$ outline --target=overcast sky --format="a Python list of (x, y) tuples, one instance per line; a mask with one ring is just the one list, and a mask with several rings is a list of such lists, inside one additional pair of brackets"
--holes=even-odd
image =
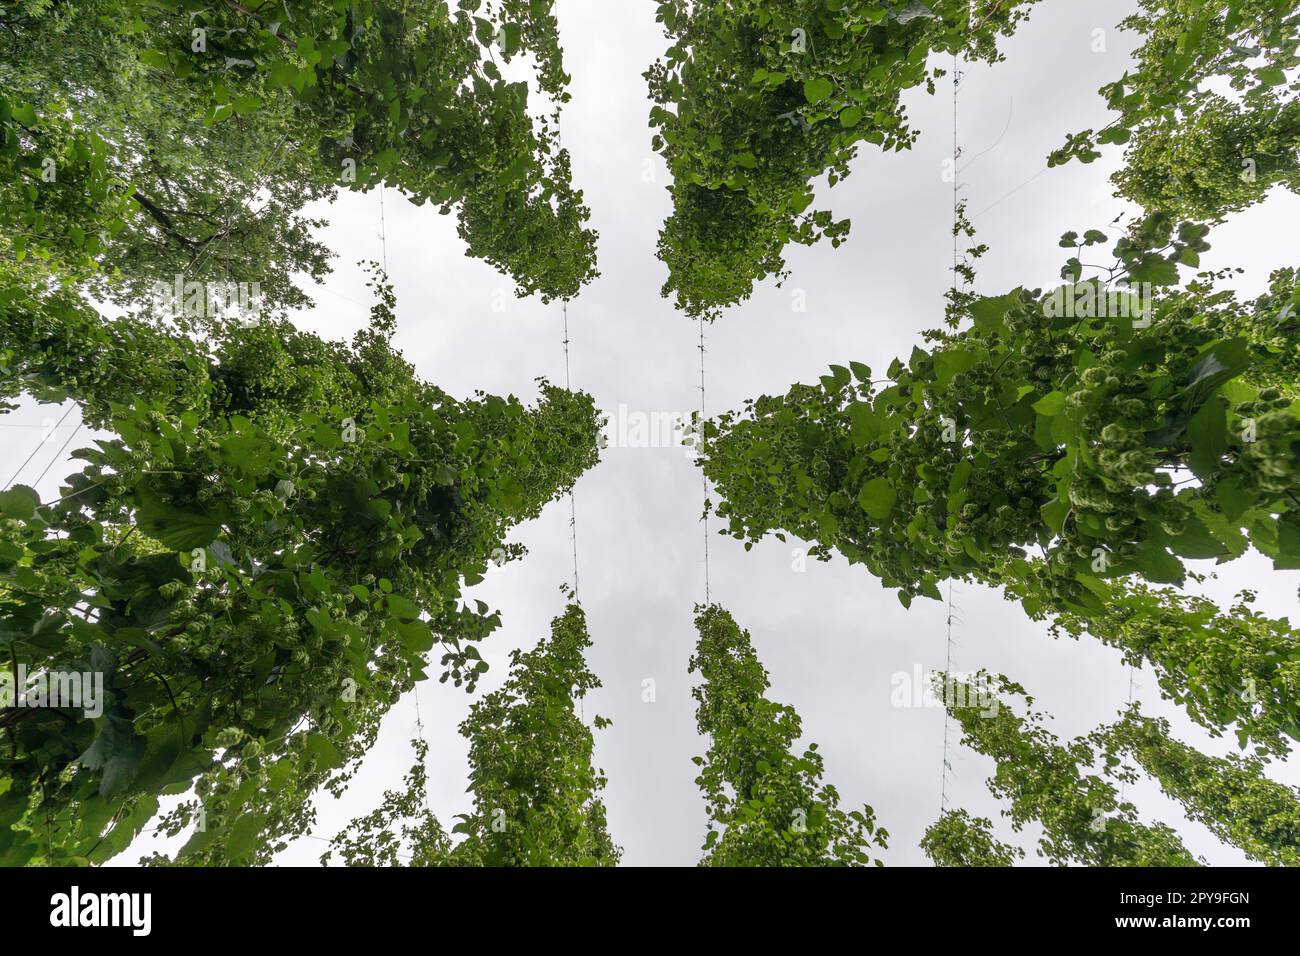
[[(693, 605), (704, 598), (701, 474), (680, 447), (611, 447), (575, 487), (581, 597), (594, 641), (588, 663), (604, 683), (582, 710), (614, 719), (597, 736), (596, 762), (608, 773), (609, 829), (632, 865), (693, 865), (699, 858), (706, 820), (691, 758), (707, 749), (695, 728), (687, 662), (694, 646)], [(712, 595), (748, 630), (772, 681), (771, 697), (798, 709), (808, 742), (817, 741), (845, 809), (869, 803), (891, 835), (887, 864), (926, 864), (917, 842), (939, 813), (944, 723), (943, 709), (891, 707), (892, 676), (944, 666), (945, 607), (921, 598), (908, 611), (861, 566), (798, 561), (800, 543), (769, 540), (748, 551), (731, 538), (710, 540)], [(881, 370), (940, 322), (951, 262), (951, 186), (941, 175), (952, 141), (951, 86), (931, 97), (917, 90), (905, 98), (921, 140), (911, 152), (884, 155), (868, 146), (836, 189), (819, 184), (817, 203), (853, 220), (848, 243), (787, 250), (791, 277), (782, 289), (769, 282), (707, 330), (707, 409), (711, 415), (822, 375), (830, 364), (859, 360)], [(563, 136), (598, 231), (601, 276), (569, 306), (573, 386), (589, 392), (609, 417), (686, 413), (700, 406), (698, 328), (658, 295), (666, 270), (655, 257), (656, 234), (670, 207), (664, 163), (651, 152), (644, 70), (666, 46), (650, 0), (560, 0), (558, 15), (573, 99), (563, 115)], [(1055, 242), (1063, 231), (1106, 227), (1122, 209), (1106, 180), (1119, 156), (1045, 172), (1045, 157), (1069, 132), (1108, 121), (1097, 88), (1124, 73), (1134, 39), (1113, 29), (1133, 2), (1044, 0), (1005, 48), (1007, 62), (968, 69), (959, 97), (964, 194), (988, 254), (980, 263), (979, 290), (987, 294), (1054, 282), (1063, 257)], [(399, 297), (397, 345), (427, 379), (460, 397), (484, 390), (535, 399), (537, 376), (564, 382), (560, 305), (514, 299), (512, 282), (465, 254), (452, 218), (410, 205), (390, 189), (384, 201), (387, 261)], [(1063, 737), (1083, 733), (1112, 718), (1129, 697), (1130, 673), (1118, 654), (1090, 639), (1057, 641), (994, 591), (956, 584), (952, 667), (963, 672), (988, 667), (1026, 685)], [(430, 742), (430, 802), (445, 827), (468, 808), (466, 743), (456, 731), (473, 697), (431, 680), (392, 710), (376, 748), (342, 801), (322, 795), (317, 838), (328, 837), (397, 785), (409, 763), (417, 694)], [(501, 610), (504, 626), (481, 647), (492, 668), (479, 693), (499, 687), (510, 649), (535, 645), (564, 606), (559, 586), (571, 579), (569, 503), (564, 499), (511, 536), (530, 550), (524, 559), (495, 570), (470, 594)], [(379, 195), (345, 195), (325, 210), (324, 240), (339, 254), (335, 272), (299, 324), (329, 337), (346, 337), (365, 322), (370, 301), (357, 260), (382, 257)], [(1273, 268), (1294, 263), (1300, 200), (1278, 193), (1213, 233), (1204, 268), (1249, 265), (1238, 288), (1255, 295)], [(959, 746), (953, 729), (947, 803), (993, 818), (999, 835), (1032, 851), (1038, 831), (1013, 834), (984, 785), (993, 762)], [(1223, 569), (1208, 590), (1224, 603), (1239, 587), (1257, 587), (1260, 611), (1295, 617), (1298, 572), (1276, 572), (1255, 552)], [(1146, 821), (1167, 821), (1211, 864), (1245, 863), (1146, 782), (1131, 791)], [(1216, 754), (1229, 752), (1159, 698), (1153, 674), (1141, 669), (1131, 677), (1146, 712), (1169, 717), (1178, 736)], [(305, 838), (279, 856), (282, 864), (313, 864), (325, 844)], [(50, 414), (49, 406), (15, 413), (13, 423), (35, 424)], [(71, 468), (54, 467), (40, 485), (45, 498)], [(1295, 764), (1274, 770), (1276, 778), (1300, 785)], [(115, 862), (134, 864), (147, 838)], [(654, 702), (643, 701), (645, 681), (654, 681)], [(55, 436), (61, 445), (75, 416)]]

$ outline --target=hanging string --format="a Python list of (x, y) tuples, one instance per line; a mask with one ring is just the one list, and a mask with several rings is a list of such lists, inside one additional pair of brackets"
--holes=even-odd
[[(427, 746), (421, 712), (418, 682), (413, 687), (415, 701), (416, 723), (417, 734), (420, 740)], [(425, 802), (427, 811), (432, 817), (432, 810), (428, 791), (427, 782), (424, 791)]]
[[(1134, 694), (1134, 682), (1135, 670), (1134, 665), (1130, 662), (1129, 669), (1128, 710), (1132, 709)], [(1119, 799), (1119, 803), (1122, 807), (1125, 797), (1127, 780), (1121, 777), (1121, 783)]]
[[(962, 77), (959, 54), (953, 53), (953, 76), (952, 124), (953, 128), (952, 180), (953, 184), (952, 289), (952, 299), (955, 304), (958, 287), (960, 257), (959, 252), (960, 182), (958, 172), (958, 161), (960, 157), (958, 118), (959, 89)], [(941, 814), (946, 811), (946, 787), (949, 773), (951, 769), (949, 744), (951, 719), (949, 714), (947, 696), (953, 682), (951, 671), (953, 606), (953, 579), (949, 577), (947, 598), (944, 720), (941, 780)]]
[[(570, 521), (573, 573), (573, 598), (577, 602), (579, 587), (579, 577), (576, 520), (576, 501), (573, 487), (569, 489)], [(571, 392), (570, 340), (567, 311), (568, 297), (561, 299), (562, 307), (563, 337), (562, 341), (564, 357), (566, 391)], [(560, 105), (556, 103), (554, 117), (557, 149), (563, 151), (562, 128), (560, 117)], [(578, 695), (580, 718), (585, 724), (585, 701), (583, 695)]]
[[(571, 487), (569, 492), (570, 512), (570, 521), (573, 573), (573, 595), (576, 602), (578, 597), (579, 579), (576, 521), (576, 504), (574, 492)], [(565, 391), (571, 391), (570, 352), (570, 339), (567, 312), (568, 298), (562, 298), (563, 336), (562, 342), (565, 366)], [(555, 103), (554, 118), (557, 150), (563, 151), (563, 143), (560, 105)]]
[[(576, 504), (573, 488), (569, 490), (570, 512), (570, 520), (573, 572), (573, 589), (575, 601), (578, 597), (579, 579), (576, 524)], [(563, 346), (565, 365), (565, 383), (566, 391), (571, 391), (570, 352), (570, 340), (567, 313), (567, 299), (563, 299), (562, 304), (563, 328)]]
[(388, 270), (386, 248), (386, 225), (384, 205), (384, 184), (381, 182), (379, 186), (379, 200), (381, 224), (381, 233), (380, 231), (382, 263), (385, 274), (385, 279), (387, 282), (387, 272)]
[[(384, 204), (384, 185), (381, 180), (378, 188), (380, 217), (380, 224), (381, 258), (385, 282), (391, 282), (388, 275), (386, 232), (386, 220)], [(416, 731), (419, 739), (427, 748), (428, 744), (425, 734), (421, 711), (419, 685), (417, 680), (412, 689), (415, 703), (416, 725)], [(424, 795), (427, 812), (432, 815), (432, 811), (428, 789), (426, 784)], [(408, 855), (400, 853), (397, 855), (412, 859)]]
[[(948, 688), (953, 686), (951, 674), (953, 599), (953, 581), (949, 578), (948, 585), (947, 614), (947, 646), (945, 668), (945, 696), (948, 692)], [(949, 758), (949, 735), (950, 721), (947, 708), (945, 705), (944, 733), (943, 738), (943, 763), (941, 777), (941, 815), (946, 809), (946, 785), (951, 764)]]
[[(696, 437), (696, 456), (703, 454), (703, 444), (705, 413), (705, 347), (704, 319), (702, 314), (699, 321), (700, 384), (700, 409)], [(703, 498), (702, 522), (703, 526), (703, 557), (706, 606), (711, 600), (709, 554), (709, 540), (708, 517), (709, 504), (707, 476), (701, 466), (701, 478)]]

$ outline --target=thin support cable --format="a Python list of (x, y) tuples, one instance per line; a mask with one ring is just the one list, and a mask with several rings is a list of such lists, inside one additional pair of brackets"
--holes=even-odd
[[(389, 227), (383, 213), (383, 182), (380, 186), (380, 255), (383, 265), (383, 281), (389, 281)], [(415, 725), (416, 735), (420, 737), (420, 741), (428, 750), (429, 740), (424, 734), (424, 718), (420, 713), (420, 683), (416, 682), (411, 688), (411, 692), (415, 695)], [(426, 780), (424, 791), (424, 808), (431, 818), (433, 815), (433, 807), (429, 802), (429, 791), (428, 780)], [(402, 852), (397, 856), (406, 856)], [(410, 860), (414, 857), (406, 857)]]
[(381, 230), (380, 232), (382, 263), (386, 278), (388, 269), (386, 246), (386, 225), (384, 203), (384, 186), (382, 181), (379, 186), (379, 200), (381, 224)]
[[(570, 512), (570, 521), (573, 573), (573, 590), (575, 601), (578, 597), (579, 581), (579, 574), (576, 523), (576, 503), (573, 488), (569, 490)], [(569, 328), (567, 314), (567, 299), (562, 299), (563, 337), (562, 341), (565, 367), (565, 385), (566, 391), (571, 391), (570, 342)]]
[[(948, 688), (952, 686), (951, 667), (952, 645), (953, 597), (953, 581), (949, 578), (948, 585), (947, 616), (947, 644), (945, 668), (945, 683), (944, 692), (946, 697), (948, 692)], [(949, 754), (949, 736), (950, 720), (945, 699), (944, 718), (944, 726), (941, 783), (941, 814), (946, 811), (946, 786), (950, 767)]]
[[(1128, 710), (1131, 710), (1134, 696), (1134, 682), (1135, 670), (1134, 665), (1130, 662), (1129, 667)], [(1127, 780), (1121, 777), (1121, 783), (1119, 799), (1119, 803), (1122, 807), (1125, 797)]]
[[(422, 743), (427, 747), (428, 743), (425, 734), (421, 711), (418, 681), (413, 687), (413, 692), (415, 701), (416, 723), (417, 734)], [(432, 816), (432, 810), (426, 781), (424, 796), (427, 812)]]
[[(700, 409), (696, 435), (696, 449), (697, 457), (703, 453), (704, 427), (706, 409), (705, 372), (705, 355), (706, 351), (704, 327), (704, 319), (701, 314), (699, 322), (700, 384)], [(707, 476), (701, 466), (701, 478), (703, 498), (702, 522), (703, 526), (703, 557), (706, 606), (711, 602), (708, 517), (709, 505)]]
[(958, 165), (961, 154), (958, 125), (958, 98), (961, 79), (960, 62), (958, 55), (953, 54), (953, 93), (952, 116), (953, 138), (952, 142), (953, 224), (952, 246), (953, 272), (952, 287), (955, 301), (958, 286), (959, 246), (959, 219), (960, 207), (959, 203), (960, 179), (958, 171)]
[[(576, 602), (578, 598), (579, 578), (576, 521), (576, 502), (573, 487), (569, 490), (570, 512), (570, 522), (573, 570), (573, 597)], [(571, 392), (570, 347), (570, 339), (567, 312), (568, 297), (562, 299), (563, 335), (563, 347), (565, 366), (565, 390)], [(555, 114), (557, 148), (563, 151), (562, 132), (558, 105)], [(585, 724), (585, 701), (583, 696), (579, 696), (580, 718)]]
[[(38, 453), (41, 446), (46, 442), (43, 435), (32, 451), (6, 483), (5, 487), (6, 491), (22, 473), (22, 472)], [(71, 412), (77, 406), (75, 402), (68, 407), (54, 427), (55, 431), (63, 422)]]
[(84, 421), (78, 423), (77, 427), (72, 431), (54, 456), (45, 467), (32, 486), (34, 487), (40, 483), (40, 482), (60, 458), (72, 440), (79, 432), (84, 424)]
[[(960, 181), (958, 173), (958, 162), (960, 155), (958, 115), (959, 89), (962, 76), (958, 54), (953, 53), (952, 143), (953, 219), (952, 256), (953, 260), (952, 291), (954, 304), (958, 293), (959, 265)], [(946, 812), (946, 789), (949, 771), (951, 767), (949, 742), (951, 720), (947, 704), (948, 688), (952, 686), (951, 663), (952, 657), (953, 579), (949, 577), (946, 622), (946, 648), (944, 690), (945, 695), (940, 807), (941, 813)]]

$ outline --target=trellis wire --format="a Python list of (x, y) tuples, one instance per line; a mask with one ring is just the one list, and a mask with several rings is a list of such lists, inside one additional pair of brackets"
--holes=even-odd
[[(32, 451), (6, 483), (5, 487), (6, 491), (17, 479), (40, 450), (41, 445), (45, 443), (45, 436), (43, 436), (38, 441)], [(75, 402), (68, 407), (54, 427), (55, 431), (59, 427), (75, 407), (77, 407)]]
[[(960, 191), (959, 162), (960, 155), (958, 115), (959, 90), (962, 77), (959, 54), (953, 53), (952, 150), (953, 218), (952, 253), (952, 288), (954, 304), (958, 290)], [(949, 738), (951, 720), (948, 708), (948, 690), (952, 685), (951, 665), (952, 653), (953, 580), (949, 577), (946, 619), (946, 647), (944, 693), (944, 721), (942, 752), (940, 814), (946, 812), (946, 791), (948, 775), (951, 768)]]
[[(699, 320), (700, 383), (700, 408), (695, 437), (695, 447), (697, 459), (703, 454), (704, 427), (706, 394), (705, 387), (705, 355), (706, 351), (703, 314)], [(703, 553), (705, 596), (705, 605), (709, 604), (711, 600), (709, 550), (708, 512), (709, 507), (708, 490), (708, 480), (701, 463), (701, 480), (703, 500), (702, 522), (703, 526)]]
[[(578, 597), (579, 579), (578, 558), (576, 524), (576, 503), (573, 487), (569, 490), (570, 514), (570, 520), (573, 572), (573, 592), (575, 601)], [(570, 352), (570, 341), (567, 311), (568, 300), (563, 298), (562, 303), (563, 329), (563, 346), (565, 365), (565, 385), (566, 391), (571, 391)]]

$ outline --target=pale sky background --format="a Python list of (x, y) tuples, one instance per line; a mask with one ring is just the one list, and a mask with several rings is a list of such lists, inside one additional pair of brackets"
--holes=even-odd
[[(583, 713), (613, 718), (613, 726), (596, 734), (596, 761), (608, 773), (609, 829), (631, 865), (694, 865), (707, 822), (691, 759), (707, 748), (696, 732), (687, 663), (694, 646), (693, 605), (704, 598), (701, 475), (680, 447), (609, 448), (575, 487), (581, 594), (594, 643), (587, 659), (605, 686), (587, 699)], [(919, 598), (908, 611), (864, 569), (837, 559), (795, 571), (798, 543), (770, 539), (746, 552), (740, 542), (715, 535), (710, 542), (712, 595), (748, 630), (772, 681), (770, 697), (796, 707), (846, 810), (867, 802), (891, 833), (888, 865), (926, 865), (918, 840), (940, 811), (943, 709), (891, 707), (892, 675), (944, 667), (945, 607)], [(769, 282), (707, 330), (707, 409), (710, 415), (817, 378), (831, 364), (859, 360), (881, 370), (940, 322), (951, 262), (951, 185), (940, 176), (952, 142), (951, 86), (931, 97), (919, 89), (905, 98), (920, 139), (913, 151), (886, 155), (868, 146), (835, 190), (819, 185), (817, 205), (854, 220), (846, 245), (787, 249), (791, 276), (783, 289)], [(670, 208), (665, 167), (651, 149), (644, 71), (666, 46), (650, 0), (560, 0), (558, 14), (573, 99), (564, 112), (563, 136), (598, 232), (601, 276), (569, 306), (573, 380), (609, 415), (688, 413), (700, 405), (698, 327), (658, 294), (666, 270), (654, 256), (658, 229)], [(979, 290), (987, 294), (1054, 283), (1061, 263), (1060, 233), (1107, 225), (1123, 208), (1106, 181), (1120, 154), (1045, 172), (1045, 157), (1070, 132), (1108, 122), (1099, 87), (1124, 73), (1135, 39), (1114, 29), (1133, 2), (1044, 0), (1004, 48), (1007, 62), (968, 69), (959, 100), (964, 193), (987, 254), (979, 265)], [(388, 266), (398, 294), (398, 346), (424, 377), (462, 398), (477, 389), (534, 400), (538, 375), (564, 383), (560, 305), (513, 299), (512, 282), (465, 254), (452, 218), (410, 205), (391, 189), (384, 196)], [(1065, 738), (1113, 718), (1129, 697), (1130, 673), (1116, 652), (1091, 639), (1058, 641), (994, 591), (958, 583), (954, 589), (953, 670), (1001, 672), (1025, 685)], [(316, 837), (328, 837), (399, 784), (410, 760), (417, 694), (429, 743), (430, 803), (446, 828), (468, 808), (466, 742), (456, 731), (474, 697), (430, 679), (391, 711), (377, 746), (341, 802), (322, 794)], [(558, 587), (572, 578), (567, 499), (511, 535), (530, 550), (469, 592), (501, 611), (504, 625), (480, 648), (492, 667), (479, 693), (501, 685), (510, 649), (535, 645), (564, 606)], [(369, 298), (357, 260), (381, 257), (379, 196), (340, 196), (322, 238), (339, 254), (335, 272), (299, 324), (329, 337), (347, 337), (366, 320)], [(1215, 231), (1203, 266), (1249, 265), (1237, 288), (1251, 296), (1263, 290), (1270, 270), (1296, 262), (1297, 197), (1277, 193)], [(953, 724), (947, 803), (993, 819), (999, 836), (1034, 851), (1036, 828), (1015, 835), (984, 785), (994, 763), (960, 746)], [(1255, 552), (1220, 569), (1208, 590), (1224, 603), (1242, 586), (1260, 590), (1257, 610), (1296, 617), (1299, 572), (1276, 572)], [(1129, 791), (1146, 821), (1168, 822), (1211, 864), (1247, 863), (1146, 781)], [(1132, 680), (1147, 713), (1169, 717), (1179, 737), (1214, 753), (1230, 752), (1160, 699), (1153, 673), (1139, 669)], [(279, 856), (280, 864), (313, 865), (325, 845), (305, 838)], [(130, 866), (147, 850), (177, 845), (144, 838), (114, 862)], [(52, 415), (50, 406), (14, 412), (12, 423), (36, 424)], [(59, 464), (41, 482), (42, 497), (51, 495), (69, 469)], [(32, 439), (8, 428), (16, 469)], [(1273, 769), (1275, 778), (1300, 785), (1300, 764)], [(42, 452), (20, 479), (31, 482), (49, 457)], [(655, 681), (655, 702), (641, 700), (646, 679)], [(796, 289), (806, 296), (806, 313), (793, 311)], [(55, 449), (71, 431), (75, 414), (55, 436)], [(1104, 30), (1105, 52), (1093, 52), (1096, 29)]]

